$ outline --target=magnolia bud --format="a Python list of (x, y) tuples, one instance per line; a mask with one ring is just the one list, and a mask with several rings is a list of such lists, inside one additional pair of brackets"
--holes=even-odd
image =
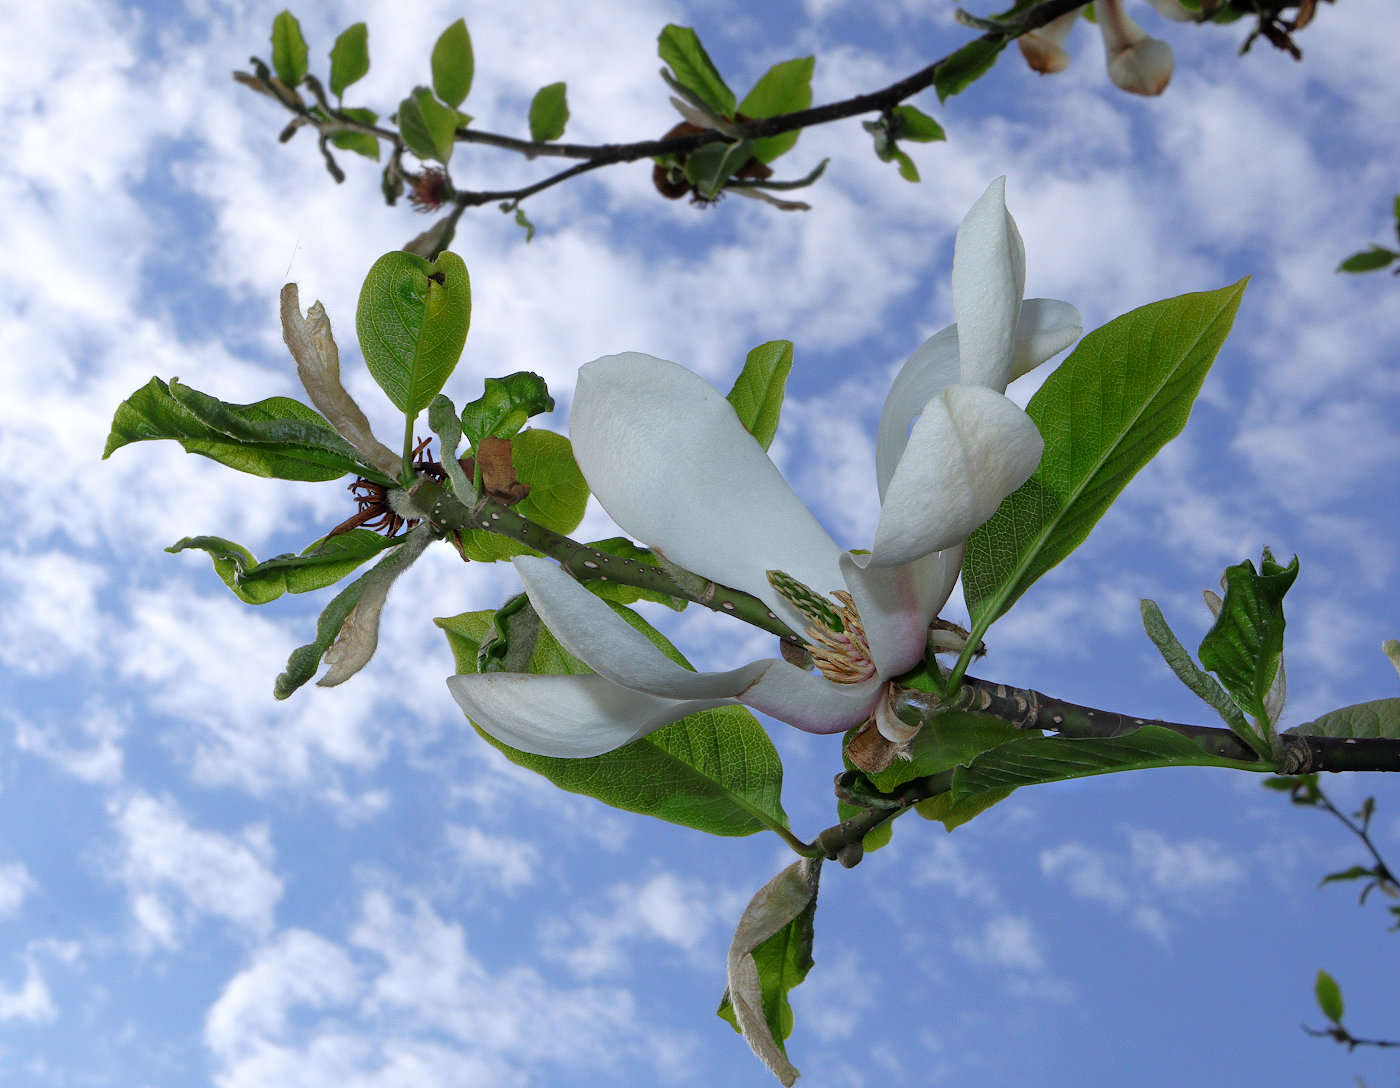
[(1018, 38), (1018, 46), (1031, 69), (1042, 74), (1053, 74), (1064, 70), (1070, 63), (1070, 54), (1063, 48), (1071, 29), (1083, 9), (1075, 9), (1051, 21), (1045, 25)]
[(1113, 82), (1125, 91), (1149, 96), (1160, 94), (1169, 83), (1175, 61), (1170, 46), (1165, 42), (1149, 37), (1143, 29), (1123, 11), (1121, 0), (1097, 0), (1096, 11), (1104, 41), (1109, 75)]

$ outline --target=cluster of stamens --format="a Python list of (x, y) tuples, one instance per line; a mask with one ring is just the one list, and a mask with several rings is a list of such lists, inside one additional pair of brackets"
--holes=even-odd
[(825, 677), (835, 683), (854, 684), (862, 682), (875, 674), (876, 670), (861, 622), (850, 593), (839, 589), (831, 594), (841, 607), (838, 613), (842, 630), (837, 630), (815, 623), (808, 627), (805, 632), (814, 664)]

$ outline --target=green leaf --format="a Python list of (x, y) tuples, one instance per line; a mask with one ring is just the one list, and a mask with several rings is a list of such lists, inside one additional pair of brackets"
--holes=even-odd
[(1261, 771), (1269, 769), (1267, 764), (1236, 761), (1208, 754), (1201, 746), (1175, 732), (1159, 726), (1146, 726), (1114, 738), (1027, 737), (1011, 741), (989, 750), (953, 773), (952, 801), (960, 801), (991, 790), (1002, 790), (1108, 773), (1171, 766), (1217, 766)]
[(337, 98), (342, 98), (345, 90), (366, 75), (370, 66), (368, 50), (368, 29), (366, 23), (360, 22), (349, 27), (338, 36), (330, 52), (330, 89)]
[(1313, 721), (1288, 730), (1287, 733), (1345, 738), (1381, 738), (1400, 740), (1400, 699), (1390, 698), (1344, 707), (1325, 714)]
[(434, 46), (431, 59), (433, 87), (439, 99), (455, 108), (459, 106), (469, 93), (474, 73), (474, 56), (470, 37), (464, 21), (460, 18), (445, 30)]
[(742, 370), (727, 397), (745, 427), (766, 451), (769, 447), (776, 433), (785, 392), (785, 385), (792, 366), (793, 346), (791, 341), (777, 340), (760, 345), (749, 352)]
[(185, 537), (165, 550), (172, 553), (190, 549), (202, 550), (210, 554), (215, 570), (227, 586), (245, 603), (261, 605), (288, 593), (302, 593), (323, 588), (338, 581), (351, 571), (386, 548), (402, 543), (402, 539), (388, 538), (366, 529), (356, 529), (314, 542), (299, 554), (280, 555), (259, 563), (250, 551), (240, 545), (216, 536)]
[(936, 120), (911, 105), (895, 106), (891, 112), (893, 123), (891, 134), (893, 139), (905, 139), (917, 142), (929, 142), (946, 140), (946, 132)]
[[(812, 103), (811, 81), (815, 63), (813, 55), (780, 63), (769, 69), (737, 107), (737, 113), (751, 119), (763, 119), (808, 109)], [(797, 141), (801, 131), (795, 130), (754, 141), (754, 156), (763, 162), (770, 162), (791, 149)]]
[(1119, 317), (1086, 336), (1067, 360), (1049, 375), (1026, 409), (1045, 440), (1045, 452), (1031, 479), (1002, 503), (995, 514), (969, 537), (963, 572), (964, 594), (977, 637), (1027, 589), (1079, 545), (1128, 482), (1183, 427), (1206, 374), (1232, 324), (1246, 280), (1228, 287), (1153, 303)]
[[(529, 429), (512, 440), (512, 459), (517, 479), (530, 486), (530, 493), (512, 508), (521, 515), (556, 532), (567, 534), (573, 531), (582, 519), (589, 493), (587, 485), (573, 457), (571, 444), (565, 436), (543, 429)], [(460, 534), (463, 553), (468, 559), (485, 562), (498, 561), (518, 555), (534, 554), (531, 549), (509, 538), (482, 530), (467, 530)]]
[(405, 144), (419, 159), (435, 160), (445, 165), (449, 162), (455, 145), (455, 131), (458, 119), (457, 111), (437, 100), (432, 91), (425, 87), (417, 87), (412, 94), (401, 102), (397, 114), (399, 129)]
[(1345, 870), (1327, 874), (1320, 882), (1319, 887), (1335, 882), (1342, 882), (1365, 878), (1377, 878), (1379, 874), (1372, 868), (1356, 865)]
[(1387, 248), (1373, 244), (1369, 249), (1354, 254), (1341, 262), (1336, 271), (1350, 273), (1361, 273), (1373, 271), (1388, 267), (1391, 263), (1400, 258), (1400, 254)]
[[(788, 994), (803, 981), (813, 965), (814, 918), (818, 901), (814, 896), (806, 907), (791, 921), (755, 948), (752, 954), (758, 971), (764, 1018), (775, 1042), (785, 1054), (784, 1040), (790, 1036), (794, 1025), (794, 1018)], [(741, 1032), (727, 988), (717, 1010), (717, 1015)]]
[[(782, 770), (776, 750), (755, 717), (742, 707), (725, 707), (689, 716), (610, 753), (585, 759), (567, 759), (532, 755), (508, 747), (482, 732), (482, 736), (515, 763), (542, 775), (562, 789), (591, 796), (611, 806), (648, 815), (716, 835), (741, 836), (788, 823), (780, 802)], [(491, 612), (476, 612), (434, 621), (447, 632), (460, 673), (476, 671), (475, 649), (491, 629)], [(588, 669), (561, 649), (548, 631), (542, 630), (530, 664), (530, 672), (572, 675), (587, 673)], [(617, 612), (674, 660), (683, 661), (676, 649), (630, 609), (613, 606)]]
[(744, 140), (736, 143), (714, 142), (700, 147), (687, 158), (684, 167), (685, 176), (694, 186), (701, 197), (708, 200), (714, 199), (733, 175), (753, 157), (753, 141)]
[(1315, 985), (1315, 993), (1318, 1004), (1323, 1014), (1334, 1023), (1340, 1024), (1344, 1015), (1344, 1004), (1340, 989), (1333, 977), (1325, 971), (1319, 969)]
[(672, 25), (665, 27), (658, 37), (658, 55), (670, 68), (677, 81), (692, 92), (707, 105), (715, 116), (722, 119), (732, 119), (735, 112), (735, 97), (718, 72), (693, 29)]
[[(655, 591), (611, 581), (592, 581), (584, 580), (584, 584), (596, 595), (619, 604), (631, 604), (639, 600), (647, 600), (662, 604), (677, 612), (683, 611), (689, 602), (685, 598), (675, 597)], [(660, 559), (651, 550), (637, 545), (625, 537), (613, 537), (589, 543), (589, 547), (613, 556), (651, 566), (660, 566)]]
[(1201, 664), (1216, 674), (1237, 705), (1259, 723), (1268, 720), (1264, 702), (1277, 672), (1283, 648), (1285, 619), (1282, 602), (1300, 570), (1296, 555), (1287, 568), (1276, 563), (1268, 548), (1263, 551), (1260, 573), (1249, 560), (1226, 569), (1226, 590), (1221, 612), (1199, 647)]
[(279, 79), (290, 88), (295, 88), (306, 75), (308, 50), (297, 19), (288, 10), (284, 10), (274, 18), (271, 38), (273, 67)]
[(318, 618), (315, 637), (312, 642), (299, 647), (291, 653), (285, 671), (278, 676), (274, 685), (274, 697), (279, 700), (286, 699), (315, 675), (324, 654), (333, 644), (346, 620), (369, 585), (367, 572), (340, 592), (326, 607)]
[(529, 123), (532, 141), (541, 142), (556, 140), (563, 135), (566, 124), (570, 116), (566, 98), (566, 83), (558, 82), (542, 87), (535, 95), (529, 110)]
[(156, 377), (117, 407), (103, 457), (132, 442), (163, 439), (177, 440), (187, 452), (201, 454), (237, 470), (260, 476), (302, 481), (328, 481), (352, 472), (386, 482), (381, 475), (357, 462), (358, 453), (311, 408), (287, 397), (276, 397), (245, 405), (226, 403), (173, 381), (168, 385)]
[[(947, 712), (931, 715), (916, 735), (908, 753), (909, 758), (897, 760), (884, 771), (864, 776), (879, 792), (887, 794), (910, 780), (936, 774), (970, 763), (985, 752), (1000, 745), (1027, 737), (1025, 731), (998, 719), (985, 715), (960, 712)], [(950, 831), (1011, 793), (1009, 787), (998, 797), (979, 796), (971, 801), (955, 803), (949, 793), (919, 803), (916, 808), (926, 819), (942, 821)], [(876, 850), (889, 840), (892, 824), (887, 823), (864, 839), (866, 852)], [(861, 811), (858, 807), (840, 800), (837, 815), (844, 820)], [(855, 769), (850, 760), (845, 760), (846, 769)], [(846, 736), (843, 746), (855, 735), (853, 731)]]
[(460, 256), (444, 251), (435, 262), (399, 250), (379, 258), (368, 272), (357, 304), (356, 326), (361, 348), (370, 372), (395, 406), (411, 417), (426, 407), (441, 389), (460, 359), (470, 323), (471, 296), (468, 272)]
[(1144, 599), (1140, 603), (1140, 610), (1146, 632), (1176, 676), (1195, 694), (1214, 708), (1237, 736), (1254, 735), (1240, 710), (1216, 680), (1196, 665), (1189, 653), (1172, 632), (1156, 602)]
[(536, 228), (526, 215), (523, 209), (518, 206), (514, 208), (514, 220), (516, 224), (526, 231), (525, 239), (527, 244), (532, 241), (535, 234)]
[(989, 70), (1006, 42), (991, 43), (978, 39), (964, 46), (948, 57), (940, 64), (934, 80), (934, 87), (941, 102), (963, 90)]
[(485, 378), (483, 396), (465, 406), (462, 413), (462, 430), (473, 449), (486, 437), (512, 438), (532, 416), (552, 411), (555, 405), (543, 378), (533, 372), (521, 371), (499, 378)]
[[(360, 154), (374, 161), (378, 161), (380, 155), (379, 140), (373, 134), (343, 130), (331, 134), (329, 138), (331, 143), (337, 147)], [(343, 108), (341, 112), (358, 121), (368, 124), (375, 124), (379, 116), (372, 110), (360, 108)]]

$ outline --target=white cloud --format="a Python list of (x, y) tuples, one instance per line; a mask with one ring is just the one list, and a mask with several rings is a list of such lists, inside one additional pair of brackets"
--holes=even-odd
[(19, 1021), (42, 1023), (54, 1020), (58, 1015), (58, 1010), (53, 1001), (51, 992), (38, 961), (40, 954), (67, 964), (72, 962), (78, 957), (79, 947), (76, 943), (47, 940), (29, 941), (24, 948), (24, 979), (12, 988), (0, 982), (0, 1023)]
[(986, 870), (976, 869), (969, 863), (961, 846), (950, 837), (937, 835), (923, 844), (920, 857), (914, 866), (911, 881), (915, 886), (945, 886), (960, 898), (967, 899), (977, 906), (990, 909), (996, 906), (1000, 898), (992, 878)]
[(272, 926), (275, 907), (282, 894), (282, 880), (271, 870), (272, 852), (266, 825), (249, 826), (235, 837), (193, 827), (172, 801), (135, 793), (109, 802), (109, 813), (120, 841), (115, 874), (125, 884), (143, 943), (173, 949), (180, 946), (183, 930), (205, 917), (219, 918), (253, 935), (265, 934)]
[(0, 863), (0, 919), (12, 918), (19, 914), (27, 896), (38, 890), (38, 885), (23, 862)]
[(11, 714), (15, 730), (15, 743), (18, 750), (50, 761), (80, 781), (111, 786), (121, 781), (123, 766), (123, 751), (120, 745), (125, 729), (118, 712), (94, 701), (83, 706), (78, 712), (46, 715), (43, 721), (34, 721)]
[(97, 594), (108, 574), (100, 565), (60, 552), (31, 555), (0, 555), (0, 593), (7, 601), (0, 613), (0, 661), (16, 671), (43, 676), (99, 657)]
[(534, 883), (539, 859), (539, 848), (528, 842), (514, 837), (489, 835), (474, 826), (449, 825), (446, 831), (447, 839), (459, 862), (471, 870), (476, 878), (509, 894)]
[(971, 961), (981, 965), (1003, 968), (1011, 971), (1034, 974), (1044, 971), (1045, 962), (1031, 923), (1026, 917), (1007, 914), (1001, 914), (985, 920), (979, 931), (954, 938), (952, 948)]

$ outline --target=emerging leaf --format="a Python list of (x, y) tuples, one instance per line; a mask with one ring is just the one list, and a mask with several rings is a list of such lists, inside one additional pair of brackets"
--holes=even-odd
[(659, 35), (658, 50), (660, 57), (670, 68), (677, 82), (692, 92), (707, 105), (715, 116), (722, 119), (732, 119), (735, 112), (735, 97), (718, 72), (693, 29), (668, 24)]
[(433, 89), (442, 101), (456, 109), (468, 95), (474, 77), (474, 57), (470, 36), (463, 19), (459, 19), (447, 28), (439, 38), (433, 49), (431, 59)]
[(532, 141), (540, 142), (556, 140), (563, 135), (569, 115), (566, 97), (566, 83), (558, 82), (541, 88), (534, 97), (529, 112), (529, 123)]
[(1264, 550), (1259, 572), (1250, 561), (1226, 569), (1226, 592), (1220, 616), (1201, 644), (1199, 654), (1202, 664), (1216, 674), (1237, 705), (1259, 723), (1271, 723), (1264, 703), (1280, 665), (1285, 627), (1282, 600), (1299, 573), (1296, 555), (1287, 568), (1276, 563), (1268, 549)]
[(462, 431), (470, 445), (474, 447), (487, 437), (509, 438), (517, 434), (531, 417), (554, 410), (555, 403), (543, 378), (532, 372), (522, 371), (499, 378), (485, 378), (483, 396), (466, 405), (462, 412)]
[(978, 39), (969, 43), (950, 56), (941, 64), (935, 77), (934, 87), (941, 102), (960, 92), (987, 72), (993, 65), (999, 53), (1005, 46), (1006, 42), (991, 43)]
[(1319, 969), (1315, 985), (1315, 993), (1318, 1004), (1323, 1014), (1335, 1024), (1340, 1024), (1344, 1016), (1344, 1005), (1340, 989), (1333, 977), (1325, 971)]
[(785, 392), (785, 385), (793, 362), (793, 346), (791, 341), (779, 340), (760, 345), (749, 352), (743, 368), (727, 397), (745, 427), (766, 451), (769, 447), (776, 433)]
[(306, 75), (308, 50), (297, 19), (288, 10), (284, 10), (274, 18), (271, 38), (273, 67), (279, 79), (289, 88), (295, 88)]
[(338, 36), (330, 53), (330, 89), (336, 97), (342, 99), (345, 89), (367, 75), (370, 65), (367, 42), (368, 38), (367, 23), (361, 22), (349, 27)]
[(458, 112), (438, 101), (429, 88), (419, 87), (401, 102), (398, 111), (398, 123), (401, 135), (408, 149), (421, 159), (438, 161), (445, 165), (449, 162), (455, 145), (455, 131), (458, 120)]
[(1338, 272), (1361, 273), (1378, 270), (1387, 267), (1393, 262), (1400, 258), (1400, 254), (1387, 248), (1373, 244), (1369, 249), (1356, 253), (1341, 262), (1337, 269)]
[(1381, 738), (1400, 740), (1400, 699), (1392, 698), (1368, 702), (1338, 709), (1323, 715), (1315, 720), (1286, 731), (1290, 733), (1346, 738)]
[(202, 550), (210, 554), (216, 572), (240, 600), (253, 605), (264, 604), (287, 593), (305, 593), (333, 584), (379, 552), (404, 541), (383, 536), (368, 529), (355, 529), (348, 532), (314, 542), (300, 553), (276, 556), (259, 563), (249, 550), (223, 538), (212, 536), (185, 537), (165, 550), (172, 553), (190, 549)]
[[(816, 58), (809, 56), (783, 62), (770, 68), (738, 106), (737, 113), (751, 119), (763, 119), (808, 109), (812, 102), (811, 82)], [(791, 149), (801, 133), (797, 130), (754, 141), (754, 156), (763, 162), (770, 162)]]

